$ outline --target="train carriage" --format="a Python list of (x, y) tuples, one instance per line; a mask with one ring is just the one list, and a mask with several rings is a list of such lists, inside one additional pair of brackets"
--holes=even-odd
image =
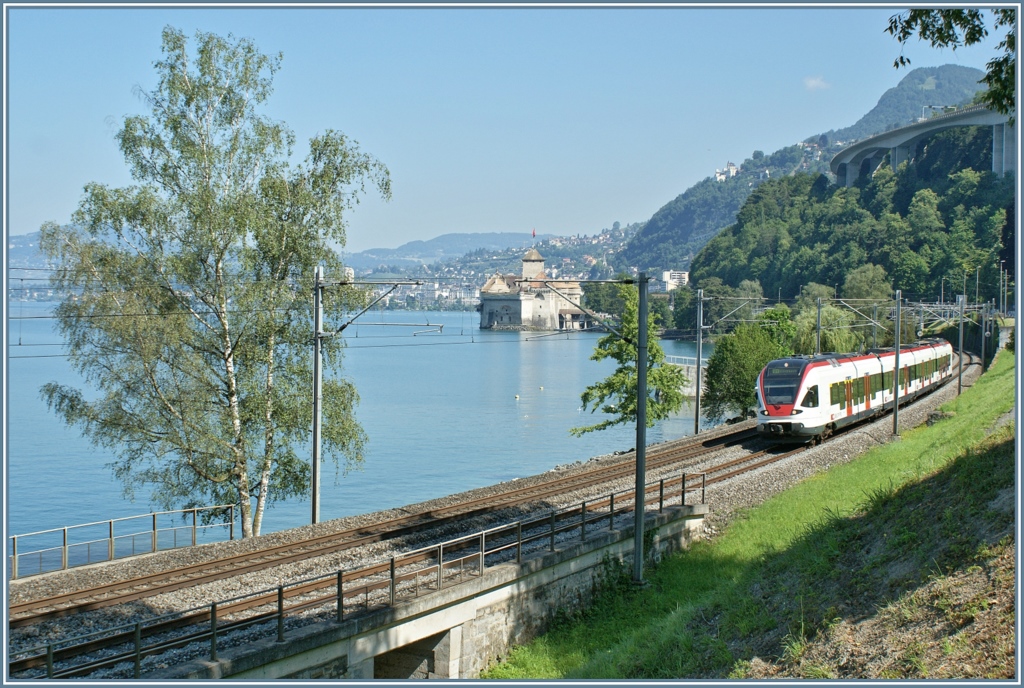
[[(771, 439), (804, 442), (822, 439), (841, 427), (878, 416), (892, 408), (894, 400), (893, 383), (895, 363), (895, 348), (870, 350), (863, 354), (821, 354), (814, 356), (798, 356), (770, 361), (758, 376), (756, 384), (758, 433)], [(933, 339), (900, 346), (899, 396), (901, 404), (942, 384), (952, 377), (952, 346), (944, 340)]]

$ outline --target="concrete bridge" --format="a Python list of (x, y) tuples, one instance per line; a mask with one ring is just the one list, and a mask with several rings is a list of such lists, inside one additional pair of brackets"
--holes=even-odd
[[(344, 679), (475, 678), (494, 661), (507, 655), (513, 646), (535, 637), (549, 626), (560, 610), (578, 609), (588, 603), (609, 571), (609, 561), (630, 562), (634, 544), (633, 527), (612, 528), (592, 520), (589, 528), (576, 539), (551, 544), (550, 551), (541, 550), (514, 560), (471, 570), (466, 582), (407, 595), (378, 610), (335, 621), (323, 621), (293, 629), (286, 633), (228, 647), (211, 659), (198, 659), (142, 674), (144, 681), (234, 679), (251, 682), (281, 679)], [(708, 505), (676, 505), (645, 513), (645, 552), (652, 561), (688, 546), (700, 533)]]
[(840, 185), (851, 187), (861, 175), (870, 175), (882, 162), (887, 153), (890, 157), (890, 162), (894, 170), (903, 162), (911, 158), (918, 143), (927, 136), (949, 128), (967, 126), (993, 126), (993, 151), (992, 172), (1000, 175), (1016, 170), (1016, 140), (1015, 129), (1009, 125), (1009, 117), (990, 110), (983, 106), (973, 106), (892, 130), (860, 141), (839, 152), (831, 161), (830, 167)]

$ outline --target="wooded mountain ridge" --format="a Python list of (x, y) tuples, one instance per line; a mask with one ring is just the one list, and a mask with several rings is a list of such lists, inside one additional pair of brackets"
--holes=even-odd
[(664, 269), (688, 269), (691, 260), (715, 234), (735, 222), (738, 211), (752, 191), (765, 180), (799, 172), (828, 173), (830, 159), (853, 140), (873, 135), (916, 121), (929, 106), (951, 106), (969, 103), (982, 86), (977, 82), (984, 75), (981, 70), (955, 65), (913, 69), (894, 87), (885, 92), (874, 107), (851, 126), (808, 137), (802, 144), (786, 147), (766, 156), (758, 150), (741, 165), (739, 174), (721, 181), (709, 176), (688, 189), (657, 211), (617, 258), (616, 267), (634, 267), (654, 272)]
[[(992, 127), (968, 127), (945, 130), (920, 143), (913, 163), (902, 163), (896, 172), (887, 164), (849, 188), (835, 186), (823, 175), (800, 174), (766, 182), (755, 189), (739, 212), (736, 223), (715, 236), (694, 259), (690, 277), (696, 288), (760, 290), (768, 297), (798, 295), (811, 284), (827, 287), (825, 295), (851, 298), (886, 297), (897, 288), (910, 300), (938, 300), (941, 294), (960, 293), (968, 283), (972, 301), (977, 287), (979, 301), (996, 296), (1000, 260), (1013, 272), (1014, 175), (998, 176), (991, 172)], [(870, 285), (850, 285), (850, 276), (858, 272)]]

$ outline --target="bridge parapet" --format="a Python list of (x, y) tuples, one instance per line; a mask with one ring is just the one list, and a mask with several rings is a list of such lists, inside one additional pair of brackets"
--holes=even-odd
[[(493, 565), (464, 581), (352, 619), (314, 623), (289, 631), (286, 637), (268, 638), (223, 650), (215, 660), (197, 660), (142, 675), (147, 680), (236, 678), (252, 680), (330, 678), (476, 678), (492, 662), (505, 655), (514, 646), (536, 636), (548, 626), (559, 610), (578, 608), (594, 594), (611, 561), (629, 562), (634, 542), (632, 525), (615, 530), (594, 522), (584, 538), (522, 560)], [(659, 512), (648, 512), (644, 530), (651, 535), (649, 556), (656, 561), (668, 553), (686, 547), (701, 531), (707, 504), (666, 506)]]

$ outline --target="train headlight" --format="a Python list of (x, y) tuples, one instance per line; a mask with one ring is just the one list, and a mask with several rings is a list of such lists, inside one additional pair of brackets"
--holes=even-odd
[(797, 415), (803, 412), (802, 410), (798, 409), (794, 409), (791, 411), (791, 415)]

